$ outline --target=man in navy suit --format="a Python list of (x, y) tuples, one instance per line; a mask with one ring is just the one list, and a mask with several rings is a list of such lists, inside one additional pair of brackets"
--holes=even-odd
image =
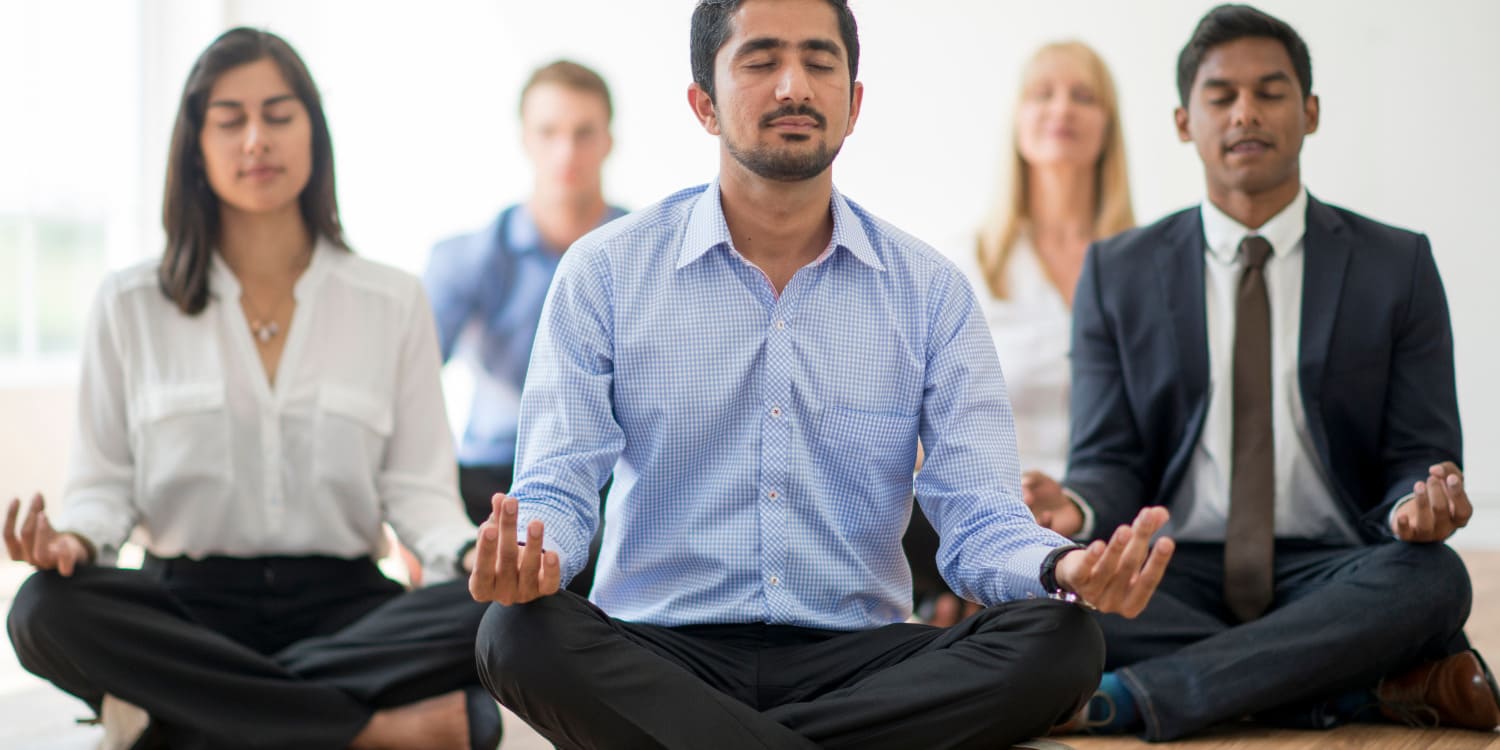
[(1426, 236), (1381, 224), (1310, 197), (1300, 179), (1299, 152), (1320, 118), (1307, 47), (1290, 25), (1247, 6), (1219, 6), (1205, 16), (1179, 58), (1178, 136), (1195, 145), (1204, 166), (1207, 197), (1202, 204), (1093, 246), (1074, 295), (1072, 449), (1065, 479), (1027, 487), (1027, 499), (1039, 521), (1073, 538), (1107, 538), (1147, 504), (1166, 504), (1178, 551), (1154, 599), (1139, 619), (1100, 616), (1108, 651), (1105, 680), (1087, 710), (1064, 730), (1138, 731), (1149, 740), (1169, 740), (1246, 715), (1272, 723), (1325, 727), (1363, 717), (1492, 730), (1500, 720), (1494, 680), (1462, 635), (1472, 599), (1468, 572), (1444, 541), (1473, 514), (1463, 484), (1451, 330), (1444, 292)]

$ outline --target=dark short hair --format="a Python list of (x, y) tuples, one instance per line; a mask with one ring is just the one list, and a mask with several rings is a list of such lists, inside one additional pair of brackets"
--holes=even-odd
[(1289, 24), (1251, 6), (1224, 4), (1211, 9), (1201, 20), (1178, 58), (1178, 88), (1182, 107), (1187, 107), (1193, 84), (1204, 57), (1214, 48), (1241, 38), (1262, 37), (1274, 39), (1285, 47), (1302, 90), (1303, 98), (1312, 93), (1312, 70), (1309, 51), (1305, 42)]
[(347, 251), (337, 205), (331, 139), (317, 88), (301, 58), (284, 39), (267, 31), (240, 27), (224, 32), (200, 54), (189, 73), (181, 97), (170, 142), (163, 205), (163, 224), (168, 241), (157, 272), (160, 289), (186, 315), (196, 315), (206, 307), (209, 295), (209, 272), (212, 254), (220, 239), (219, 200), (207, 182), (200, 143), (209, 94), (218, 78), (231, 69), (264, 59), (272, 60), (307, 111), (311, 126), (312, 167), (309, 181), (298, 198), (302, 218), (310, 232)]
[[(707, 93), (711, 101), (715, 100), (714, 65), (716, 55), (733, 33), (731, 18), (745, 0), (699, 0), (691, 18), (690, 43), (690, 59), (694, 82)], [(826, 0), (836, 13), (842, 43), (846, 51), (851, 86), (857, 78), (859, 47), (857, 26), (847, 0)]]
[(610, 91), (604, 79), (594, 70), (578, 63), (564, 59), (559, 59), (534, 71), (523, 86), (518, 101), (518, 113), (523, 109), (526, 96), (534, 88), (540, 85), (559, 85), (582, 92), (596, 95), (601, 98), (605, 106), (607, 122), (611, 122), (613, 113)]

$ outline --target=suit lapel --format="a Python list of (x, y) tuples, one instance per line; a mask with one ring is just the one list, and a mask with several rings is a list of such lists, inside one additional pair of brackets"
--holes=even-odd
[[(1304, 263), (1299, 351), (1299, 381), (1304, 401), (1309, 407), (1318, 402), (1336, 315), (1342, 294), (1345, 271), (1350, 255), (1347, 233), (1337, 214), (1324, 204), (1309, 196), (1304, 249)], [(1319, 434), (1322, 426), (1315, 410), (1308, 408), (1309, 416), (1317, 423)]]
[(1165, 301), (1179, 354), (1177, 361), (1181, 367), (1181, 375), (1194, 415), (1188, 431), (1196, 436), (1197, 427), (1207, 402), (1208, 370), (1208, 355), (1205, 313), (1205, 245), (1200, 210), (1189, 210), (1181, 213), (1178, 220), (1166, 229), (1163, 246), (1156, 255), (1158, 278), (1162, 280), (1161, 299)]
[[(1332, 209), (1309, 196), (1304, 249), (1304, 263), (1299, 350), (1299, 382), (1308, 429), (1323, 466), (1332, 467), (1326, 429), (1322, 416), (1322, 389), (1335, 320), (1344, 284), (1345, 273), (1351, 251), (1348, 234), (1342, 221)], [(1359, 517), (1359, 508), (1336, 482), (1331, 488), (1344, 502), (1352, 517)]]

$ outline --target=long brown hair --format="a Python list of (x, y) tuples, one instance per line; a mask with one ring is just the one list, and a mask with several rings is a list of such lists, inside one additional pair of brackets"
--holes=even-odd
[(216, 80), (228, 70), (264, 59), (272, 60), (307, 111), (311, 124), (312, 171), (299, 197), (300, 214), (310, 231), (347, 252), (337, 205), (332, 145), (319, 92), (303, 61), (285, 40), (267, 31), (240, 27), (224, 32), (201, 53), (191, 69), (182, 94), (170, 142), (163, 205), (163, 224), (168, 240), (157, 272), (161, 292), (187, 315), (198, 315), (208, 303), (210, 258), (220, 238), (219, 201), (206, 180), (200, 144), (208, 97)]
[[(1024, 71), (1016, 110), (1037, 65), (1045, 57), (1059, 55), (1080, 64), (1092, 79), (1100, 101), (1108, 116), (1103, 148), (1095, 167), (1096, 201), (1093, 219), (1095, 237), (1107, 237), (1134, 226), (1123, 137), (1116, 90), (1107, 66), (1093, 49), (1078, 41), (1063, 41), (1046, 44), (1030, 57)], [(978, 265), (991, 294), (999, 300), (1009, 296), (1005, 271), (1012, 249), (1028, 220), (1031, 197), (1025, 162), (1021, 155), (1016, 134), (1012, 131), (1010, 152), (1005, 158), (1009, 178), (977, 238)]]

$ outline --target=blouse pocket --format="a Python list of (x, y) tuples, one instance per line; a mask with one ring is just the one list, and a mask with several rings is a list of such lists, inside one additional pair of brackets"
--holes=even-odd
[(393, 410), (390, 404), (376, 398), (374, 394), (359, 389), (341, 386), (324, 385), (319, 388), (316, 440), (316, 472), (319, 483), (341, 497), (373, 496), (387, 441), (393, 429)]
[(170, 513), (174, 507), (220, 495), (233, 483), (232, 440), (223, 381), (159, 385), (149, 387), (140, 402), (139, 443), (137, 470), (138, 502), (149, 513)]

